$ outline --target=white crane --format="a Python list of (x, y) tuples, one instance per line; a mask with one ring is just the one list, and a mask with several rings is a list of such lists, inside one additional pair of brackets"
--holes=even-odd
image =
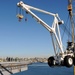
[[(74, 46), (72, 45), (67, 47), (70, 47), (70, 49), (68, 48), (65, 50), (64, 50), (61, 38), (60, 32), (59, 25), (64, 23), (63, 20), (60, 19), (58, 14), (56, 14), (43, 10), (36, 8), (26, 4), (21, 1), (17, 3), (17, 6), (22, 8), (23, 9), (35, 19), (36, 19), (37, 23), (38, 22), (43, 26), (50, 32), (52, 39), (53, 46), (54, 48), (55, 56), (52, 56), (48, 58), (48, 64), (50, 67), (55, 66), (63, 66), (70, 67), (74, 64), (73, 57), (74, 59), (74, 54), (72, 49), (75, 47), (71, 47)], [(31, 11), (33, 10), (44, 13), (44, 14), (48, 14), (49, 16), (53, 16), (54, 18), (54, 22), (53, 20), (52, 26), (49, 25), (40, 18), (35, 14)], [(20, 19), (21, 19), (24, 17), (20, 14), (19, 14), (16, 16)], [(60, 49), (58, 53), (58, 49), (59, 48)], [(55, 43), (56, 40), (57, 43)], [(57, 45), (58, 47), (57, 49)]]

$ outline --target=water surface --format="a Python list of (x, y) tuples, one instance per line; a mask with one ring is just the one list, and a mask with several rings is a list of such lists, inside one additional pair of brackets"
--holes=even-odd
[(13, 74), (16, 75), (73, 75), (73, 67), (69, 68), (65, 67), (56, 67), (52, 68), (47, 65), (47, 64), (40, 63), (36, 63), (28, 66), (28, 69), (29, 70), (25, 71), (19, 73)]

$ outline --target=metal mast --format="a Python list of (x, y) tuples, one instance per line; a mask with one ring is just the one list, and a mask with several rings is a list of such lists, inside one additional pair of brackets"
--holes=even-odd
[(72, 38), (73, 48), (74, 46), (74, 23), (73, 19), (72, 6), (72, 0), (68, 0), (68, 9), (71, 22), (72, 32)]

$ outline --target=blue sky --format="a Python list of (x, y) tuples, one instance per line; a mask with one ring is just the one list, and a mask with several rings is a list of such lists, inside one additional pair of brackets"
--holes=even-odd
[[(21, 57), (49, 57), (49, 56), (54, 54), (52, 43), (51, 39), (50, 34), (44, 27), (36, 22), (31, 16), (32, 15), (26, 15), (25, 13), (25, 17), (29, 20), (26, 22), (25, 23), (24, 18), (20, 23), (18, 20), (16, 16), (16, 10), (17, 6), (16, 4), (21, 0), (0, 0), (0, 56), (2, 57), (9, 56), (18, 57), (16, 56)], [(58, 13), (61, 19), (65, 21), (66, 20), (68, 15), (67, 6), (67, 0), (62, 0), (64, 1), (58, 0), (24, 0), (22, 1), (32, 6), (46, 10), (50, 12), (57, 13)], [(35, 12), (35, 14), (36, 14), (42, 18), (51, 26), (52, 22), (53, 21), (49, 18), (52, 16), (45, 15), (41, 13)]]

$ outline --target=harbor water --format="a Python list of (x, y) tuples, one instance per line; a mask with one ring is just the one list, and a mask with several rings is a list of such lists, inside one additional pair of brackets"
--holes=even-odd
[(36, 63), (34, 64), (28, 65), (28, 70), (18, 73), (12, 75), (73, 75), (73, 67), (69, 68), (65, 67), (56, 67), (52, 68), (47, 65), (47, 64), (40, 63)]

